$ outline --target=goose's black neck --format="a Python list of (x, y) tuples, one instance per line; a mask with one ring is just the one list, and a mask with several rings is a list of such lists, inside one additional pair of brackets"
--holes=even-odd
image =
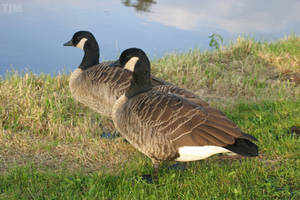
[(87, 40), (84, 46), (84, 56), (81, 63), (79, 67), (80, 69), (84, 70), (88, 69), (88, 68), (93, 66), (99, 64), (99, 47), (96, 40), (93, 41)]
[(152, 87), (150, 73), (150, 63), (148, 59), (149, 58), (140, 58), (137, 62), (135, 66), (134, 71), (132, 77), (131, 83), (129, 89), (126, 91), (125, 96), (130, 98), (139, 94), (147, 91), (151, 89)]

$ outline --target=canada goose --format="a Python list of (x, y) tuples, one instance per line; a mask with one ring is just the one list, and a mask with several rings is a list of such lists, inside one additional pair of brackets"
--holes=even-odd
[(172, 161), (172, 160), (184, 162), (204, 159), (215, 154), (222, 153), (233, 152), (245, 156), (258, 156), (258, 146), (249, 140), (257, 140), (253, 136), (244, 133), (230, 120), (223, 115), (210, 110), (209, 107), (198, 105), (189, 100), (171, 93), (161, 92), (152, 87), (150, 79), (150, 63), (145, 53), (141, 50), (131, 52), (125, 57), (129, 58), (127, 62), (134, 62), (133, 73), (130, 85), (122, 96), (117, 100), (112, 109), (112, 118), (115, 126), (123, 137), (127, 139), (133, 146), (151, 159), (153, 164), (154, 169), (153, 176), (157, 182), (157, 176), (159, 163), (163, 161)]
[[(111, 66), (116, 66), (121, 67), (126, 58), (121, 55), (120, 57), (121, 62), (116, 62), (110, 61), (99, 63), (99, 46), (93, 34), (87, 31), (78, 31), (73, 35), (72, 39), (64, 44), (64, 46), (73, 46), (82, 49), (84, 52), (84, 56), (81, 63), (77, 69), (71, 74), (69, 84), (72, 96), (78, 101), (97, 112), (107, 117), (111, 117), (111, 110), (114, 103), (117, 99), (129, 85), (130, 81), (128, 79), (132, 74), (126, 70), (116, 68)], [(152, 75), (151, 80), (153, 86), (162, 85), (167, 85), (156, 89), (184, 96), (194, 102), (204, 106), (208, 104), (192, 93), (186, 90), (177, 87)], [(133, 48), (129, 51), (134, 51), (137, 49)]]
[(84, 50), (84, 56), (80, 65), (75, 71), (71, 73), (69, 84), (72, 96), (78, 101), (99, 113), (107, 117), (111, 117), (111, 109), (114, 103), (117, 99), (122, 93), (129, 85), (130, 80), (127, 78), (131, 76), (131, 73), (125, 70), (119, 68), (115, 68), (109, 67), (109, 64), (114, 63), (111, 61), (99, 63), (99, 47), (97, 42), (94, 36), (90, 32), (86, 31), (78, 31), (73, 35), (72, 39), (64, 44), (64, 46), (73, 46)]

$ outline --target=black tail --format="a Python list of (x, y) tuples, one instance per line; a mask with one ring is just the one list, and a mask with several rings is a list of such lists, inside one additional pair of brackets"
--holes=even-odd
[(236, 139), (235, 143), (231, 145), (228, 145), (223, 148), (225, 148), (233, 152), (241, 155), (250, 157), (257, 156), (258, 156), (258, 146), (250, 141), (246, 139), (243, 139), (240, 138)]

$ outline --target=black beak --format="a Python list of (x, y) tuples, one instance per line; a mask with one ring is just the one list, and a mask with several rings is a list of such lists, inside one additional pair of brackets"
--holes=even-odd
[(72, 40), (69, 41), (63, 44), (65, 46), (73, 46)]
[(109, 67), (121, 67), (120, 61), (118, 60), (109, 65)]

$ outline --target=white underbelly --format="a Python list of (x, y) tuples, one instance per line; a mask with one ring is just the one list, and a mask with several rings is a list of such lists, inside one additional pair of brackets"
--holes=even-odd
[(222, 147), (214, 146), (182, 146), (184, 147), (180, 147), (178, 151), (179, 152), (179, 156), (176, 160), (176, 161), (185, 162), (199, 160), (204, 159), (211, 156), (215, 154), (221, 153), (225, 153), (232, 152)]

